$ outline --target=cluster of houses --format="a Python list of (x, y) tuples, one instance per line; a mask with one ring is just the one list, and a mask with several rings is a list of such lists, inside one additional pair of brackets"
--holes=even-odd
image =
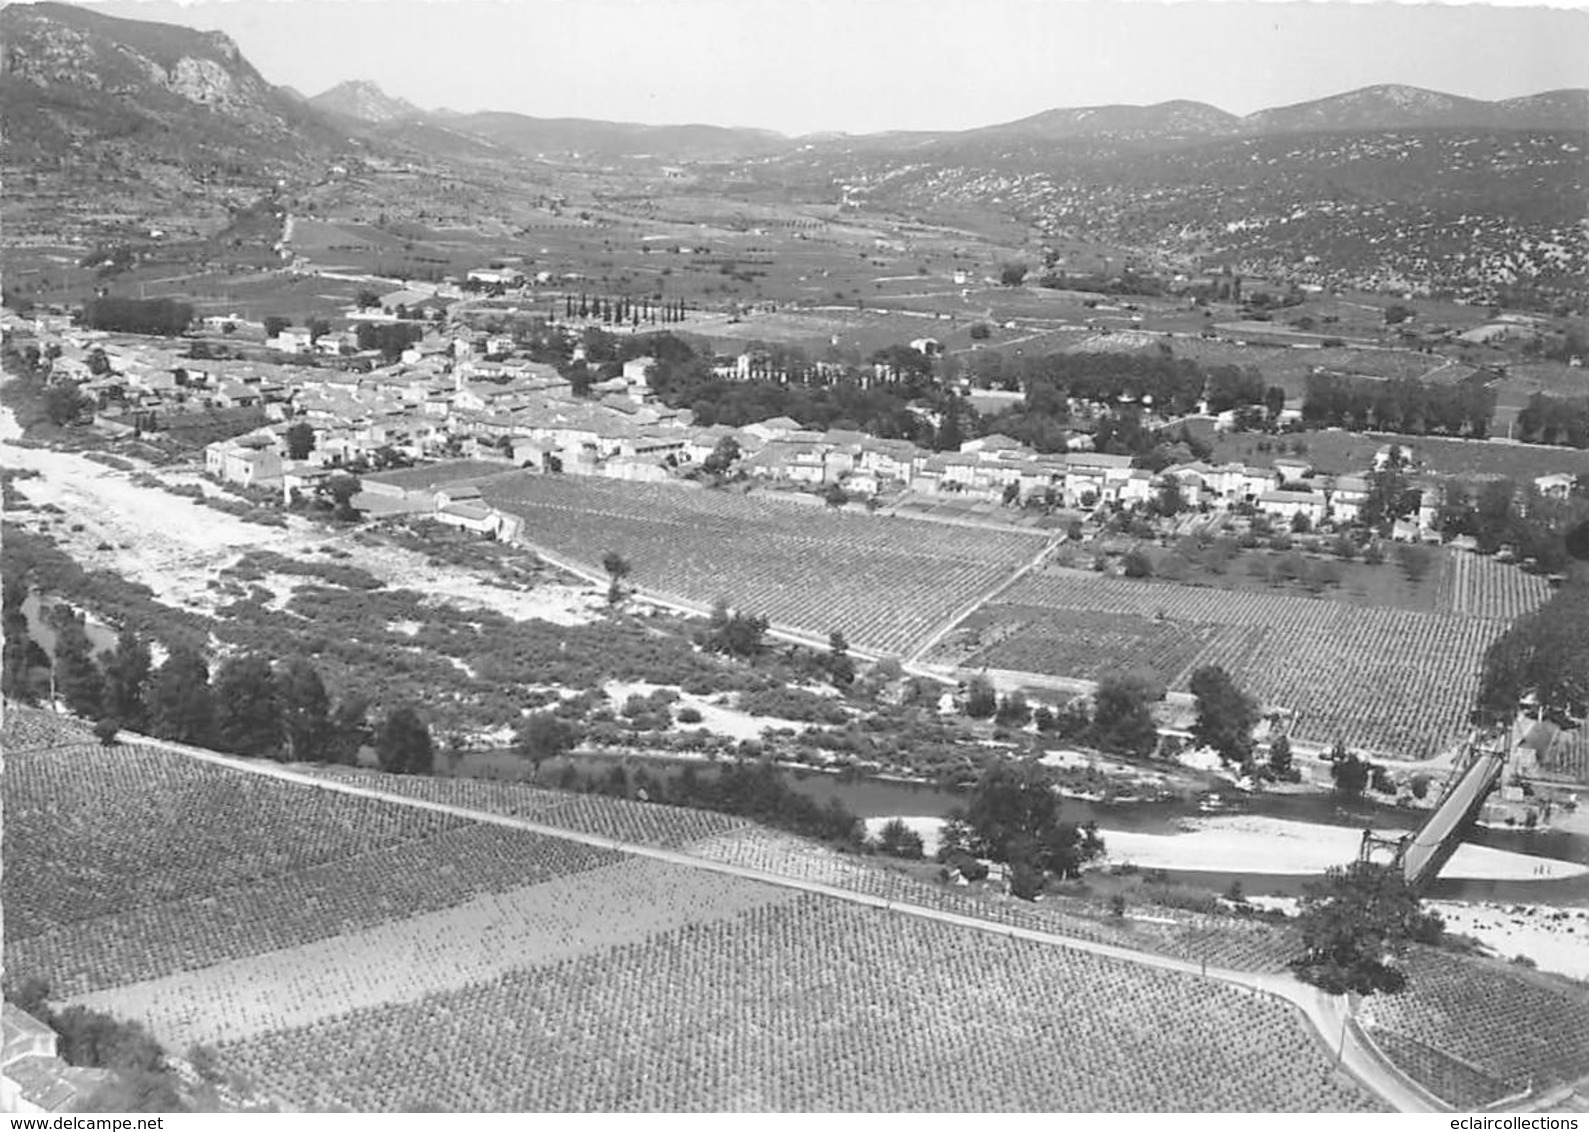
[[(966, 441), (958, 452), (930, 452), (904, 440), (880, 439), (856, 430), (810, 430), (782, 416), (738, 428), (697, 426), (689, 409), (673, 409), (656, 399), (649, 384), (653, 358), (634, 358), (579, 398), (555, 367), (513, 357), (511, 338), (434, 325), (396, 363), (369, 372), (260, 362), (194, 360), (152, 340), (115, 341), (97, 332), (57, 326), (54, 369), (79, 378), (100, 407), (94, 421), (109, 432), (131, 430), (147, 413), (253, 411), (261, 424), (255, 431), (207, 446), (205, 468), (217, 478), (249, 487), (310, 494), (341, 467), (360, 471), (439, 458), (465, 458), (568, 474), (660, 483), (700, 465), (731, 438), (738, 453), (737, 469), (750, 478), (818, 491), (837, 485), (854, 498), (898, 491), (1009, 503), (1036, 500), (1077, 510), (1146, 505), (1173, 479), (1190, 506), (1250, 507), (1286, 524), (1352, 523), (1361, 517), (1371, 492), (1367, 475), (1322, 476), (1301, 458), (1279, 458), (1270, 465), (1184, 463), (1154, 473), (1132, 466), (1131, 457), (1089, 451), (1091, 436), (1078, 432), (1064, 453), (1037, 453), (1011, 437), (996, 434)], [(1398, 526), (1396, 538), (1432, 538), (1439, 493), (1425, 488), (1417, 514)], [(1543, 477), (1536, 486), (1547, 495), (1572, 491), (1571, 476)], [(302, 452), (302, 424), (310, 425), (314, 443)], [(87, 365), (90, 352), (100, 352), (105, 364)], [(1389, 460), (1392, 448), (1386, 445), (1375, 462)]]

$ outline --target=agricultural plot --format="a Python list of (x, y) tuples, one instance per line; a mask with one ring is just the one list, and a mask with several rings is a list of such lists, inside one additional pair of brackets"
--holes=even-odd
[(8, 753), (4, 785), (4, 895), (7, 941), (179, 900), (217, 897), (230, 889), (439, 835), (467, 824), (465, 820), (236, 772), (151, 748), (81, 744)]
[(616, 551), (632, 564), (631, 582), (647, 591), (707, 606), (722, 597), (739, 609), (768, 617), (773, 624), (823, 636), (837, 628), (854, 647), (887, 654), (907, 654), (952, 615), (1042, 550), (1045, 537), (1033, 533), (953, 527), (884, 516), (857, 515), (743, 494), (526, 474), (481, 485), (488, 503), (524, 519), (526, 540), (598, 569), (605, 552)]
[(1365, 1004), (1367, 1030), (1389, 1059), (1444, 1098), (1461, 1107), (1479, 1107), (1533, 1085), (1537, 1093), (1589, 1076), (1589, 991), (1561, 980), (1508, 969), (1500, 963), (1420, 950), (1409, 957), (1409, 989), (1403, 994), (1377, 997)]
[(721, 835), (749, 824), (744, 819), (706, 811), (626, 800), (599, 795), (574, 794), (540, 789), (516, 781), (392, 775), (343, 767), (316, 768), (317, 772), (342, 781), (352, 781), (389, 793), (511, 817), (518, 817), (576, 832), (595, 834), (630, 843), (676, 848)]
[(1442, 609), (1458, 615), (1509, 622), (1544, 605), (1551, 592), (1548, 581), (1543, 577), (1527, 573), (1517, 567), (1496, 561), (1494, 557), (1453, 551), (1447, 556), (1449, 563), (1438, 579), (1437, 599)]
[(1067, 950), (987, 937), (810, 897), (758, 906), (631, 943), (535, 961), (499, 978), (400, 1005), (357, 1010), (336, 1019), (223, 1045), (222, 1061), (280, 1082), (285, 1091), (314, 1105), (388, 1111), (424, 1105), (453, 1110), (1083, 1110), (1372, 1110), (1374, 1100), (1332, 1070), (1325, 1051), (1290, 1009), (1254, 994)]
[(163, 1043), (173, 1048), (238, 1041), (319, 1023), (358, 1010), (396, 1011), (429, 995), (459, 991), (518, 971), (648, 939), (657, 933), (704, 925), (751, 909), (795, 899), (791, 891), (647, 860), (615, 858), (600, 868), (542, 877), (539, 882), (488, 893), (434, 912), (392, 916), (373, 926), (289, 948), (262, 951), (238, 959), (80, 996), (77, 1001), (113, 1014), (141, 1019)]
[(982, 899), (959, 889), (921, 880), (885, 866), (879, 867), (798, 838), (754, 826), (690, 846), (691, 854), (787, 877), (821, 883), (852, 892), (1022, 928), (1241, 970), (1283, 972), (1297, 953), (1298, 942), (1291, 931), (1259, 921), (1216, 918), (1177, 909), (1154, 907), (1152, 919), (1118, 918), (1087, 901), (1051, 894), (1040, 904), (999, 896)]
[[(1092, 678), (1111, 670), (1144, 666), (1155, 671), (1174, 689), (1184, 690), (1192, 672), (1202, 665), (1220, 664), (1267, 706), (1291, 711), (1293, 733), (1305, 740), (1327, 744), (1340, 740), (1355, 748), (1407, 758), (1427, 758), (1464, 734), (1486, 647), (1507, 627), (1505, 619), (1370, 608), (1278, 594), (1240, 593), (1102, 577), (1077, 571), (1052, 569), (1023, 579), (1001, 596), (1001, 604), (980, 609), (941, 649), (943, 663)], [(1451, 605), (1503, 613), (1529, 598), (1507, 573), (1464, 575), (1451, 587)], [(993, 643), (966, 652), (984, 638)], [(1012, 621), (1020, 626), (1012, 632), (1001, 628)]]
[[(185, 986), (181, 974), (332, 941), (332, 951), (345, 947), (345, 940), (396, 919), (450, 914), (452, 909), (491, 902), (525, 885), (557, 879), (568, 884), (581, 874), (625, 859), (616, 853), (492, 825), (468, 823), (439, 834), (370, 853), (353, 854), (294, 872), (67, 924), (30, 936), (8, 936), (5, 955), (8, 972), (43, 976), (61, 995), (82, 995), (159, 979)], [(394, 812), (420, 813), (389, 805)], [(15, 882), (28, 888), (27, 877)]]

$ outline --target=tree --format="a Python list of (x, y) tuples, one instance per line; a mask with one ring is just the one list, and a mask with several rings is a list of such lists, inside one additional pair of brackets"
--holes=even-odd
[(703, 470), (710, 474), (720, 476), (728, 473), (741, 456), (741, 446), (734, 436), (723, 436), (717, 442), (711, 454), (702, 463)]
[(515, 750), (532, 764), (533, 772), (532, 777), (538, 777), (541, 765), (546, 761), (564, 755), (578, 743), (578, 736), (572, 725), (552, 712), (537, 712), (526, 717), (516, 731)]
[(68, 604), (60, 603), (52, 608), (50, 622), (56, 634), (53, 665), (57, 692), (70, 712), (87, 719), (96, 719), (103, 713), (105, 691), (104, 676), (92, 655), (83, 620)]
[(330, 760), (341, 764), (352, 765), (357, 764), (360, 747), (373, 744), (374, 737), (368, 722), (368, 699), (359, 694), (351, 693), (339, 700), (331, 713), (329, 724), (330, 732), (327, 755)]
[(267, 339), (278, 337), (283, 331), (290, 327), (291, 323), (289, 319), (281, 316), (267, 316), (263, 321), (265, 335)]
[(390, 773), (409, 774), (430, 774), (433, 765), (434, 751), (429, 728), (413, 707), (405, 704), (390, 710), (381, 722), (375, 737), (375, 746), (381, 769)]
[(631, 567), (627, 560), (615, 551), (608, 551), (602, 559), (603, 568), (609, 577), (608, 604), (616, 607), (621, 601), (623, 596), (621, 582), (631, 571)]
[(1294, 770), (1292, 749), (1288, 737), (1282, 733), (1271, 741), (1268, 762), (1268, 766), (1275, 778), (1281, 781), (1291, 781)]
[(969, 336), (974, 341), (983, 341), (989, 339), (991, 335), (991, 328), (986, 322), (977, 322), (972, 324), (969, 330)]
[(1000, 277), (1001, 284), (1007, 287), (1016, 287), (1021, 286), (1028, 273), (1028, 269), (1026, 265), (1020, 263), (1012, 262), (1001, 266)]
[(1485, 655), (1477, 707), (1488, 720), (1508, 721), (1515, 717), (1520, 700), (1531, 695), (1545, 716), (1560, 727), (1574, 727), (1589, 716), (1589, 585), (1577, 579), (1554, 593), (1542, 609), (1522, 617), (1490, 645)]
[(968, 804), (965, 817), (985, 855), (997, 861), (1008, 861), (1013, 856), (1030, 856), (1058, 821), (1059, 801), (1049, 769), (1037, 763), (1001, 760), (990, 765), (978, 780)]
[(714, 605), (707, 630), (698, 641), (708, 651), (753, 660), (762, 650), (764, 637), (770, 625), (767, 618), (730, 610), (725, 600), (720, 599)]
[(298, 421), (290, 425), (284, 434), (289, 458), (296, 461), (306, 460), (315, 447), (316, 439), (314, 427), (306, 421)]
[(215, 741), (221, 750), (252, 757), (278, 755), (282, 739), (282, 708), (275, 677), (269, 661), (263, 656), (248, 654), (225, 660), (216, 672), (213, 683), (215, 726)]
[(967, 716), (974, 719), (984, 719), (991, 718), (997, 710), (997, 694), (990, 680), (984, 675), (979, 673), (973, 676), (967, 684), (965, 710)]
[(877, 841), (879, 851), (889, 855), (912, 860), (921, 860), (924, 855), (924, 848), (921, 836), (901, 819), (896, 817), (887, 822), (879, 831)]
[(834, 482), (825, 489), (823, 497), (828, 506), (834, 508), (841, 508), (850, 501), (848, 494), (840, 483)]
[[(21, 605), (28, 588), (20, 579), (7, 577), (4, 586), (3, 639), (3, 654), (0, 658), (0, 688), (5, 696), (23, 703), (35, 703), (39, 694), (32, 676), (36, 657), (42, 651), (31, 638), (29, 624)], [(50, 663), (45, 655), (44, 664)]]
[(1253, 749), (1252, 731), (1259, 719), (1256, 702), (1239, 688), (1223, 667), (1207, 665), (1197, 669), (1191, 677), (1190, 687), (1196, 699), (1197, 717), (1192, 730), (1195, 739), (1200, 745), (1214, 748), (1224, 760), (1242, 765), (1250, 759)]
[(149, 644), (130, 628), (124, 628), (118, 637), (117, 648), (105, 665), (105, 714), (123, 726), (136, 731), (144, 731), (148, 722), (148, 711), (145, 698), (145, 687), (150, 677), (152, 662)]
[(1122, 557), (1122, 567), (1124, 575), (1128, 578), (1139, 579), (1148, 578), (1153, 575), (1153, 561), (1146, 551), (1138, 547), (1134, 547)]
[(312, 341), (316, 341), (330, 333), (331, 325), (329, 321), (323, 318), (310, 318), (306, 323), (306, 328), (310, 335)]
[(208, 668), (202, 656), (188, 647), (179, 645), (173, 648), (150, 682), (148, 705), (152, 733), (159, 738), (201, 746), (209, 744), (213, 731), (214, 713)]
[(965, 439), (964, 431), (960, 420), (961, 406), (959, 397), (951, 396), (941, 412), (941, 421), (934, 438), (934, 446), (936, 450), (958, 452)]
[(854, 663), (848, 652), (847, 641), (840, 631), (835, 629), (829, 633), (829, 652), (825, 659), (825, 664), (831, 683), (840, 690), (846, 690), (852, 686), (855, 680), (855, 670)]
[(995, 721), (999, 726), (1020, 728), (1030, 721), (1032, 714), (1030, 706), (1022, 693), (1016, 691), (1008, 694), (1000, 700), (995, 715)]
[(1394, 992), (1405, 987), (1406, 975), (1394, 965), (1411, 943), (1435, 944), (1443, 933), (1444, 925), (1439, 916), (1423, 911), (1417, 895), (1396, 869), (1370, 862), (1359, 862), (1329, 870), (1324, 883), (1308, 885), (1297, 920), (1305, 951), (1292, 965), (1300, 978), (1332, 994)]
[(310, 661), (302, 657), (292, 657), (278, 664), (275, 677), (280, 703), (281, 727), (287, 757), (296, 761), (325, 762), (334, 746), (329, 697), (319, 672)]
[(1155, 750), (1158, 736), (1151, 705), (1164, 697), (1165, 685), (1154, 673), (1143, 670), (1110, 673), (1103, 676), (1094, 695), (1093, 726), (1100, 744), (1110, 749), (1145, 756)]
[(1367, 786), (1371, 775), (1371, 768), (1368, 762), (1345, 750), (1344, 746), (1338, 742), (1331, 753), (1331, 776), (1335, 792), (1345, 798), (1359, 798)]
[(44, 405), (46, 414), (51, 423), (57, 426), (63, 426), (76, 423), (87, 404), (77, 383), (69, 381), (51, 383), (44, 391)]
[(339, 521), (349, 522), (358, 520), (358, 513), (353, 507), (351, 501), (362, 489), (362, 485), (358, 477), (345, 473), (339, 473), (327, 479), (324, 489), (334, 504), (333, 517)]
[(1396, 553), (1398, 562), (1409, 581), (1415, 585), (1421, 582), (1427, 574), (1434, 556), (1428, 547), (1418, 544), (1407, 543), (1398, 545)]
[(1187, 509), (1187, 501), (1180, 480), (1173, 476), (1165, 476), (1160, 485), (1154, 503), (1154, 511), (1162, 517), (1173, 518)]
[(93, 730), (95, 735), (99, 740), (102, 746), (108, 747), (114, 745), (119, 729), (116, 719), (108, 715), (99, 719), (94, 725)]
[(357, 292), (356, 305), (361, 311), (380, 307), (380, 295), (372, 289), (361, 289)]

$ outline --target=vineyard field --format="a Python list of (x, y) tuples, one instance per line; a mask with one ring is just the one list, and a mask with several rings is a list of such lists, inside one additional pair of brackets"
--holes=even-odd
[(217, 897), (232, 889), (429, 838), (470, 824), (466, 820), (232, 771), (153, 748), (85, 743), (7, 753), (4, 781), (5, 821), (3, 830), (5, 925), (7, 941), (23, 939), (57, 928), (183, 900)]
[(1449, 568), (1440, 574), (1438, 597), (1441, 609), (1462, 616), (1511, 621), (1544, 605), (1552, 592), (1545, 577), (1528, 573), (1515, 566), (1498, 562), (1491, 556), (1451, 551)]
[(1350, 747), (1400, 758), (1429, 758), (1464, 734), (1487, 646), (1509, 625), (1503, 616), (1529, 607), (1536, 594), (1512, 583), (1513, 575), (1453, 571), (1452, 607), (1488, 611), (1485, 616), (1361, 607), (1283, 594), (1239, 593), (1130, 580), (1052, 568), (1021, 580), (961, 624), (928, 659), (969, 668), (988, 667), (1094, 679), (1108, 671), (1136, 667), (1151, 668), (1175, 690), (1186, 690), (1191, 674), (1201, 665), (1220, 664), (1266, 706), (1291, 711), (1293, 735), (1322, 745), (1342, 740)]
[(102, 916), (17, 939), (8, 930), (5, 957), (8, 970), (43, 976), (60, 995), (79, 995), (176, 975), (371, 930), (395, 918), (440, 914), (537, 882), (572, 878), (626, 859), (621, 854), (493, 825), (469, 823), (429, 837), (221, 890)]
[(1216, 917), (1156, 906), (1148, 919), (1114, 917), (1094, 903), (1050, 893), (1041, 904), (1005, 898), (977, 898), (956, 888), (912, 878), (885, 866), (880, 867), (788, 835), (756, 826), (692, 845), (694, 855), (894, 901), (1021, 928), (1237, 969), (1277, 973), (1286, 971), (1299, 946), (1295, 934), (1281, 926), (1255, 921)]
[(1047, 536), (1023, 531), (995, 531), (886, 516), (869, 516), (738, 493), (528, 474), (482, 483), (484, 498), (495, 507), (524, 519), (524, 539), (600, 572), (603, 555), (614, 550), (631, 564), (630, 582), (644, 590), (706, 607), (722, 597), (736, 608), (768, 617), (773, 624), (823, 637), (839, 629), (852, 646), (883, 654), (906, 655), (961, 609), (1041, 552)]
[(546, 790), (513, 781), (395, 775), (340, 766), (313, 768), (313, 772), (332, 779), (372, 787), (384, 792), (503, 816), (523, 818), (574, 832), (595, 834), (630, 843), (677, 847), (722, 834), (749, 824), (744, 819), (714, 812), (607, 797)]
[[(1369, 1031), (1386, 1055), (1410, 1074), (1431, 1073), (1434, 1079), (1418, 1078), (1453, 1104), (1476, 1100), (1489, 1103), (1533, 1083), (1538, 1092), (1589, 1077), (1589, 991), (1546, 977), (1508, 969), (1502, 963), (1418, 949), (1408, 959), (1409, 990), (1402, 994), (1375, 997), (1366, 1006)], [(1444, 1056), (1436, 1060), (1423, 1052), (1431, 1048)], [(1443, 1086), (1459, 1094), (1450, 1096), (1438, 1092)]]
[(1375, 1100), (1333, 1070), (1323, 1047), (1290, 1008), (1253, 993), (1064, 949), (982, 935), (812, 897), (799, 897), (580, 957), (562, 957), (459, 990), (223, 1045), (222, 1058), (246, 1072), (273, 1075), (294, 1095), (364, 1111), (434, 1106), (447, 1110), (501, 1109), (547, 1111), (766, 1110), (1373, 1111)]
[(519, 970), (597, 953), (687, 925), (700, 926), (749, 909), (794, 899), (788, 890), (633, 857), (486, 895), (434, 912), (406, 916), (393, 907), (388, 921), (300, 946), (263, 951), (240, 959), (80, 996), (82, 1004), (120, 1016), (140, 1018), (169, 1048), (184, 1049), (195, 1043), (218, 1044), (311, 1025), (360, 1009), (391, 1010), (433, 994), (461, 990)]

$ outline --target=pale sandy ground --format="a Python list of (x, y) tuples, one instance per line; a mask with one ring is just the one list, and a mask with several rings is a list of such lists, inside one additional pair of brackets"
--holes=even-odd
[[(1526, 955), (1540, 970), (1589, 981), (1589, 909), (1479, 902), (1427, 901), (1426, 906), (1441, 916), (1449, 933), (1471, 936), (1499, 957), (1507, 960)], [(1274, 896), (1251, 896), (1246, 902), (1254, 906), (1295, 915), (1300, 903), (1296, 897)]]
[[(107, 568), (148, 587), (165, 604), (210, 612), (230, 599), (208, 587), (219, 571), (250, 550), (266, 549), (292, 557), (336, 562), (361, 567), (391, 586), (419, 590), (435, 601), (466, 608), (488, 608), (519, 620), (540, 619), (563, 625), (588, 623), (604, 615), (604, 597), (594, 586), (546, 584), (525, 592), (494, 585), (487, 578), (458, 568), (429, 566), (424, 555), (389, 546), (365, 547), (340, 534), (331, 536), (306, 521), (292, 516), (286, 529), (253, 524), (158, 489), (132, 484), (130, 475), (74, 454), (6, 445), (2, 456), (5, 467), (41, 473), (14, 485), (33, 504), (53, 503), (66, 512), (49, 529), (58, 544), (87, 569)], [(272, 578), (269, 586), (282, 601), (305, 579)], [(9, 410), (0, 410), (0, 442), (17, 437), (14, 418)], [(334, 545), (350, 556), (337, 559), (304, 550)], [(198, 482), (191, 473), (154, 472), (180, 483)], [(11, 517), (35, 527), (41, 514), (27, 511)]]
[(1048, 751), (1038, 760), (1042, 765), (1062, 769), (1093, 769), (1130, 782), (1137, 785), (1166, 786), (1172, 781), (1171, 776), (1161, 772), (1147, 770), (1097, 754), (1078, 751), (1061, 749)]
[[(673, 706), (675, 717), (679, 707), (693, 707), (701, 713), (701, 722), (688, 724), (678, 723), (677, 727), (684, 730), (705, 729), (715, 734), (739, 740), (758, 739), (766, 729), (779, 727), (801, 732), (808, 727), (807, 723), (754, 715), (713, 703), (707, 698), (684, 692), (675, 685), (671, 689), (679, 694), (679, 699)], [(629, 695), (647, 696), (665, 686), (641, 682), (629, 683), (611, 681), (603, 686), (615, 712), (620, 712)]]
[[(1361, 833), (1356, 829), (1257, 816), (1236, 815), (1182, 820), (1185, 833), (1155, 834), (1101, 828), (1108, 864), (1133, 864), (1141, 868), (1274, 875), (1314, 875), (1356, 859)], [(1588, 866), (1467, 844), (1460, 846), (1441, 875), (1456, 879), (1509, 880), (1560, 879), (1589, 874)], [(936, 849), (940, 818), (905, 816), (904, 820)], [(867, 819), (868, 831), (873, 833), (891, 818), (885, 816)]]
[[(1358, 829), (1247, 815), (1186, 819), (1181, 834), (1151, 834), (1114, 830), (1103, 831), (1111, 863), (1133, 863), (1139, 867), (1275, 875), (1310, 875), (1356, 859), (1362, 835)], [(1587, 866), (1463, 843), (1441, 874), (1454, 879), (1508, 880), (1559, 879), (1589, 874)]]
[(1509, 959), (1522, 955), (1532, 960), (1539, 969), (1589, 981), (1589, 909), (1525, 905), (1433, 901), (1428, 905), (1444, 919), (1448, 931), (1474, 937), (1501, 957)]

